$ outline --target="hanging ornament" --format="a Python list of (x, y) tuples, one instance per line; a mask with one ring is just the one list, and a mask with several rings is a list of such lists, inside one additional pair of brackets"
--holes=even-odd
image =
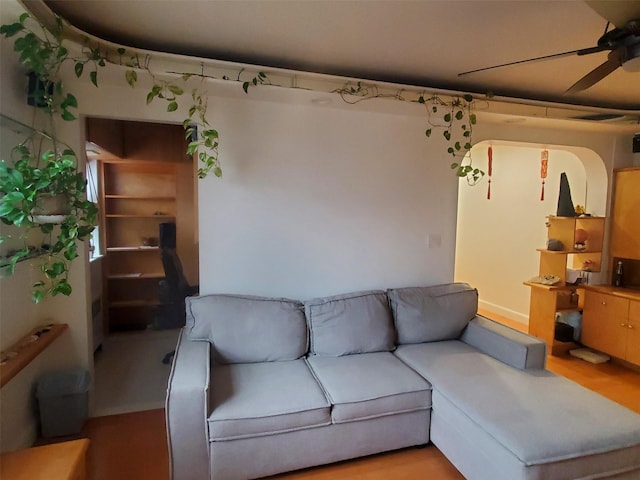
[(540, 175), (542, 180), (541, 195), (540, 200), (544, 202), (545, 186), (545, 179), (547, 178), (548, 162), (548, 152), (546, 149), (541, 152), (541, 162)]
[(493, 159), (492, 154), (492, 146), (489, 146), (488, 149), (488, 184), (487, 199), (489, 200), (491, 197), (491, 185), (492, 179), (491, 181), (492, 171), (492, 163)]

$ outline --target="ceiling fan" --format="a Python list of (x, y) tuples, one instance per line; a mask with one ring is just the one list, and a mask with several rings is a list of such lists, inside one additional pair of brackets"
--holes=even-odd
[[(598, 40), (596, 46), (587, 48), (569, 51), (506, 63), (459, 73), (458, 76), (464, 76), (480, 72), (508, 66), (575, 55), (582, 56), (605, 51), (609, 51), (606, 61), (588, 73), (566, 90), (564, 94), (572, 94), (588, 89), (622, 66), (625, 71), (634, 72), (640, 72), (640, 2), (634, 0), (614, 2), (593, 0), (585, 2), (607, 20), (607, 26), (604, 33)], [(609, 30), (609, 24), (615, 24), (616, 28)]]

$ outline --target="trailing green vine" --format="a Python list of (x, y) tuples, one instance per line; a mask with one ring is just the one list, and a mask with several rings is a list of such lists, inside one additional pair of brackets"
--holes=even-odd
[(429, 127), (425, 131), (426, 138), (430, 138), (436, 129), (442, 129), (442, 135), (449, 144), (447, 151), (452, 157), (461, 159), (451, 163), (451, 169), (456, 171), (458, 177), (465, 178), (470, 185), (476, 185), (486, 173), (473, 165), (471, 155), (473, 128), (477, 121), (476, 115), (473, 111), (475, 100), (473, 96), (467, 94), (460, 96), (447, 97), (422, 93), (414, 100), (407, 100), (404, 89), (400, 89), (394, 93), (380, 93), (377, 85), (360, 82), (347, 82), (343, 87), (333, 90), (332, 93), (337, 93), (345, 103), (352, 104), (376, 98), (392, 98), (399, 101), (410, 101), (419, 103), (425, 106), (427, 111)]
[[(189, 141), (187, 148), (187, 155), (193, 155), (197, 152), (199, 163), (197, 174), (200, 179), (205, 178), (210, 172), (219, 178), (223, 175), (219, 158), (219, 134), (217, 130), (211, 127), (207, 119), (207, 96), (205, 91), (195, 88), (191, 90), (191, 104), (188, 109), (188, 117), (183, 120), (182, 124), (185, 131), (185, 136)], [(143, 62), (137, 55), (130, 58), (126, 65), (132, 68), (125, 72), (125, 80), (131, 87), (135, 87), (138, 80), (137, 70), (143, 70), (153, 79), (153, 84), (145, 99), (148, 105), (156, 98), (165, 101), (167, 112), (173, 112), (179, 109), (178, 98), (185, 93), (183, 86), (178, 85), (177, 81), (186, 82), (192, 77), (199, 77), (201, 82), (206, 79), (215, 77), (199, 73), (188, 73), (170, 72), (180, 76), (176, 79), (167, 79), (161, 78), (150, 69), (150, 57), (146, 56)], [(251, 79), (242, 83), (243, 90), (246, 94), (251, 86), (270, 85), (271, 82), (266, 73), (261, 71)], [(245, 69), (240, 69), (236, 81), (240, 82)], [(120, 61), (125, 53), (124, 49), (119, 49)], [(228, 76), (222, 79), (229, 80)]]
[[(75, 96), (68, 92), (59, 76), (63, 63), (72, 62), (76, 76), (81, 78), (87, 65), (91, 65), (90, 80), (97, 87), (98, 68), (106, 65), (99, 49), (83, 48), (79, 57), (74, 57), (63, 44), (63, 24), (59, 17), (49, 31), (24, 12), (15, 23), (0, 26), (0, 34), (7, 38), (14, 38), (14, 49), (19, 55), (19, 61), (29, 69), (33, 89), (28, 100), (37, 109), (33, 120), (42, 119), (45, 125), (41, 131), (33, 129), (24, 140), (13, 147), (11, 160), (0, 159), (0, 220), (7, 225), (12, 225), (22, 230), (23, 246), (10, 252), (1, 268), (8, 274), (14, 273), (17, 263), (23, 259), (38, 256), (41, 260), (39, 268), (42, 275), (32, 286), (32, 300), (37, 303), (49, 295), (70, 295), (73, 289), (69, 281), (70, 262), (78, 257), (78, 243), (90, 237), (97, 221), (97, 205), (85, 199), (86, 181), (75, 152), (57, 136), (55, 118), (59, 116), (64, 121), (76, 120), (75, 110), (79, 106)], [(28, 245), (26, 232), (38, 229), (46, 238), (39, 246)], [(55, 199), (58, 204), (51, 212), (44, 210), (46, 204)]]
[[(261, 71), (249, 81), (244, 81), (242, 87), (244, 92), (248, 94), (248, 91), (251, 86), (265, 85), (271, 85), (271, 81), (265, 73)], [(241, 76), (245, 69), (241, 69), (238, 75), (237, 81), (241, 81)]]
[[(428, 139), (434, 132), (434, 128), (441, 128), (443, 136), (449, 144), (447, 151), (452, 157), (461, 159), (450, 164), (451, 169), (455, 170), (458, 177), (465, 178), (470, 185), (476, 185), (486, 173), (473, 165), (471, 155), (473, 128), (477, 122), (477, 118), (473, 111), (474, 99), (472, 95), (455, 96), (448, 101), (437, 95), (433, 95), (426, 98), (422, 93), (418, 99), (418, 103), (425, 105), (428, 113), (430, 127), (425, 130), (425, 134)], [(433, 119), (436, 115), (443, 120), (439, 122)]]
[(191, 93), (193, 102), (189, 110), (189, 116), (183, 123), (187, 138), (192, 139), (188, 145), (187, 150), (187, 154), (193, 155), (197, 150), (201, 167), (198, 168), (198, 178), (203, 179), (212, 171), (215, 176), (219, 178), (222, 176), (222, 172), (219, 161), (219, 136), (218, 131), (210, 127), (206, 117), (207, 107), (207, 97), (202, 95), (199, 91), (195, 90)]
[[(197, 172), (200, 179), (205, 178), (211, 171), (217, 177), (222, 177), (222, 171), (219, 160), (219, 133), (210, 126), (206, 117), (207, 111), (207, 99), (206, 94), (195, 87), (191, 92), (191, 98), (192, 102), (188, 110), (188, 117), (183, 120), (182, 124), (185, 131), (185, 138), (189, 141), (186, 153), (192, 157), (197, 151), (199, 164)], [(132, 88), (136, 86), (138, 79), (137, 70), (143, 70), (151, 77), (153, 84), (146, 97), (147, 105), (158, 99), (166, 102), (166, 112), (173, 112), (179, 109), (178, 98), (185, 93), (184, 87), (177, 82), (186, 83), (192, 76), (198, 76), (202, 81), (207, 78), (204, 74), (180, 73), (178, 78), (165, 79), (158, 76), (150, 69), (150, 57), (146, 56), (143, 62), (137, 55), (130, 58), (126, 64), (130, 69), (125, 72), (125, 80)], [(124, 53), (124, 48), (118, 51), (121, 60)]]
[[(448, 97), (437, 95), (426, 96), (421, 93), (417, 99), (408, 100), (404, 95), (405, 90), (401, 89), (392, 94), (380, 93), (377, 85), (360, 82), (347, 82), (344, 87), (331, 91), (340, 95), (341, 99), (347, 103), (352, 104), (375, 98), (392, 98), (396, 100), (417, 102), (426, 105), (430, 124), (425, 133), (429, 138), (436, 128), (443, 128), (442, 136), (450, 143), (446, 151), (454, 157), (462, 157), (461, 161), (452, 162), (451, 166), (459, 177), (466, 177), (470, 184), (477, 183), (485, 173), (474, 167), (468, 153), (471, 147), (473, 126), (476, 122), (476, 116), (473, 112), (474, 98), (470, 95)], [(185, 84), (193, 75), (203, 80), (216, 77), (203, 74), (203, 64), (199, 73), (166, 72), (178, 75), (178, 78), (166, 78), (154, 73), (150, 67), (152, 56), (135, 54), (128, 58), (124, 47), (110, 52), (88, 43), (82, 47), (83, 57), (75, 60), (75, 72), (79, 78), (88, 65), (92, 67), (89, 76), (93, 84), (97, 86), (97, 70), (108, 62), (126, 66), (125, 80), (132, 88), (138, 84), (138, 72), (143, 71), (151, 77), (152, 85), (145, 99), (148, 105), (157, 99), (166, 102), (166, 112), (173, 112), (179, 109), (179, 97), (185, 94)], [(222, 176), (219, 154), (219, 134), (207, 121), (207, 92), (195, 87), (191, 92), (191, 104), (188, 109), (188, 116), (182, 121), (186, 136), (189, 140), (187, 151), (188, 155), (198, 154), (198, 177), (205, 178), (210, 172), (218, 177)], [(248, 80), (242, 78), (246, 72), (242, 67), (234, 80), (240, 82), (245, 93), (252, 87), (273, 84), (265, 72), (260, 71)], [(62, 45), (63, 20), (56, 16), (55, 40), (51, 45), (64, 50), (56, 55), (61, 55), (67, 51)], [(443, 109), (447, 110), (441, 123), (434, 121), (435, 114)], [(66, 106), (75, 106), (75, 98), (69, 97)], [(72, 119), (67, 109), (63, 113), (67, 118)], [(222, 80), (231, 80), (225, 75)]]
[(394, 94), (386, 94), (380, 93), (376, 84), (369, 84), (359, 81), (357, 82), (348, 82), (342, 87), (334, 90), (330, 93), (337, 93), (345, 103), (352, 104), (356, 104), (362, 101), (369, 100), (376, 98), (393, 98), (400, 101), (407, 101), (402, 95), (405, 89), (400, 89)]

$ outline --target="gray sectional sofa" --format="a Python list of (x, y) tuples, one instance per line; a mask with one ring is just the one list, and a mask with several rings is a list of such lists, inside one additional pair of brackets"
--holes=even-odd
[(463, 283), (445, 285), (361, 292), (301, 302), (292, 300), (231, 295), (207, 295), (187, 299), (187, 325), (180, 335), (169, 382), (166, 410), (172, 480), (221, 480), (250, 479), (381, 452), (433, 442), (468, 480), (497, 480), (640, 479), (640, 416), (574, 383), (545, 370), (545, 343), (477, 315), (478, 291)]

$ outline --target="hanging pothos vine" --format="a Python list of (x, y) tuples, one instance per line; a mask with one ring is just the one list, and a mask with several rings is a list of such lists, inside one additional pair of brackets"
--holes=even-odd
[[(198, 153), (199, 166), (197, 171), (198, 177), (202, 179), (212, 172), (218, 179), (223, 175), (219, 159), (219, 134), (217, 130), (211, 127), (207, 119), (207, 92), (199, 88), (194, 88), (191, 92), (191, 104), (188, 110), (188, 117), (183, 120), (182, 124), (185, 131), (185, 137), (190, 141), (187, 147), (187, 155)], [(125, 72), (125, 80), (132, 87), (136, 86), (138, 79), (138, 71), (142, 70), (151, 77), (153, 84), (146, 97), (147, 105), (153, 102), (156, 98), (165, 101), (167, 112), (173, 112), (179, 109), (178, 98), (185, 93), (184, 84), (193, 77), (200, 78), (201, 84), (207, 79), (217, 78), (203, 73), (204, 68), (201, 63), (201, 73), (169, 72), (178, 78), (165, 79), (154, 73), (150, 67), (151, 57), (147, 55), (143, 60), (137, 55), (131, 56), (127, 62), (122, 60), (127, 51), (121, 47), (118, 51), (119, 63), (131, 68)], [(248, 87), (271, 83), (264, 72), (260, 72), (250, 80), (242, 81), (243, 68), (237, 75), (236, 82), (242, 82), (243, 92), (248, 93)], [(230, 80), (225, 75), (222, 80)]]
[[(447, 150), (453, 157), (462, 159), (451, 164), (457, 175), (464, 178), (471, 184), (477, 183), (484, 175), (483, 171), (473, 166), (469, 151), (471, 147), (473, 127), (476, 122), (476, 115), (472, 112), (475, 101), (471, 95), (447, 97), (421, 93), (417, 99), (408, 100), (403, 96), (404, 88), (394, 94), (380, 93), (376, 85), (359, 82), (347, 82), (344, 87), (334, 90), (347, 103), (353, 104), (365, 100), (376, 98), (393, 98), (397, 100), (417, 102), (426, 105), (430, 126), (424, 133), (430, 138), (435, 128), (442, 129), (442, 135), (450, 145)], [(185, 84), (192, 77), (199, 77), (202, 85), (206, 79), (217, 77), (205, 75), (202, 63), (200, 73), (186, 72), (167, 72), (176, 76), (165, 78), (154, 72), (151, 67), (152, 56), (135, 54), (127, 58), (127, 50), (119, 47), (115, 52), (87, 40), (82, 48), (81, 58), (74, 58), (76, 76), (81, 77), (85, 64), (89, 63), (94, 67), (89, 74), (92, 83), (97, 86), (98, 67), (104, 67), (108, 63), (129, 67), (125, 73), (125, 81), (134, 88), (138, 81), (138, 72), (143, 71), (152, 78), (152, 86), (146, 96), (147, 105), (157, 99), (165, 101), (167, 112), (173, 112), (179, 109), (178, 100), (185, 92)], [(207, 121), (207, 92), (200, 87), (191, 90), (191, 104), (188, 109), (188, 117), (183, 120), (186, 138), (190, 140), (187, 149), (188, 155), (198, 154), (199, 166), (197, 172), (199, 178), (204, 178), (211, 172), (217, 177), (223, 176), (219, 158), (219, 133)], [(242, 67), (234, 80), (240, 82), (245, 93), (253, 86), (272, 84), (266, 73), (261, 71), (248, 80), (241, 78), (246, 71)], [(56, 15), (55, 20), (61, 33), (63, 28), (63, 20)], [(443, 117), (439, 115), (441, 110), (447, 110)], [(60, 32), (58, 37), (61, 44), (63, 36)], [(227, 76), (223, 76), (222, 80), (232, 80)], [(46, 31), (41, 23), (41, 28)]]
[[(477, 121), (476, 115), (473, 111), (475, 107), (475, 100), (473, 96), (468, 94), (457, 96), (447, 97), (435, 94), (427, 95), (423, 92), (415, 99), (409, 100), (404, 96), (405, 90), (401, 89), (394, 93), (380, 93), (377, 85), (360, 82), (347, 82), (344, 86), (332, 92), (339, 94), (344, 103), (353, 104), (376, 98), (390, 98), (400, 101), (411, 101), (424, 105), (427, 111), (429, 127), (425, 131), (426, 138), (430, 138), (436, 129), (441, 129), (443, 137), (448, 143), (447, 153), (456, 159), (451, 165), (451, 169), (456, 171), (458, 177), (465, 178), (470, 185), (475, 185), (484, 177), (485, 172), (473, 165), (471, 155), (473, 128)], [(486, 98), (490, 98), (492, 94), (488, 94)]]
[[(461, 97), (457, 96), (453, 97), (448, 101), (434, 94), (426, 99), (422, 93), (418, 99), (418, 103), (425, 104), (428, 113), (430, 127), (425, 130), (426, 137), (431, 137), (434, 128), (441, 128), (443, 136), (449, 144), (447, 151), (455, 159), (461, 159), (451, 163), (451, 169), (456, 171), (458, 177), (465, 178), (470, 185), (476, 185), (486, 173), (480, 169), (473, 166), (471, 154), (473, 127), (477, 121), (476, 113), (471, 112), (475, 101), (472, 95), (466, 94)], [(435, 119), (439, 119), (443, 110), (442, 122)]]

